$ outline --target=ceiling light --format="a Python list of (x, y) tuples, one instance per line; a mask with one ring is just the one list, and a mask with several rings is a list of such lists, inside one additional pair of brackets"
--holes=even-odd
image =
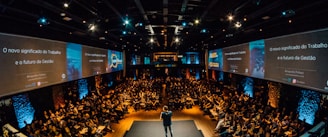
[(88, 26), (89, 30), (94, 31), (96, 28), (97, 27), (93, 24), (91, 24)]
[(290, 9), (288, 10), (282, 11), (281, 14), (282, 17), (289, 17), (295, 15), (295, 11)]
[(47, 18), (43, 17), (39, 18), (37, 22), (41, 25), (48, 25), (50, 23)]
[(270, 19), (270, 16), (263, 16), (262, 18), (263, 20), (267, 20)]
[(227, 18), (228, 21), (232, 21), (234, 18), (234, 16), (232, 15), (228, 15)]
[(175, 38), (175, 42), (178, 43), (180, 41), (179, 38)]
[(150, 38), (150, 43), (154, 43), (154, 39), (152, 38)]
[(124, 25), (128, 25), (129, 24), (129, 20), (125, 20), (124, 23)]
[(182, 26), (185, 27), (187, 26), (187, 23), (186, 22), (182, 22)]
[(197, 18), (194, 22), (195, 24), (199, 24), (200, 22)]
[(65, 2), (63, 5), (66, 9), (67, 8), (69, 7), (69, 4)]
[(291, 18), (289, 21), (288, 19), (288, 23), (292, 23), (292, 22)]
[(243, 25), (239, 22), (236, 22), (235, 25), (236, 28), (239, 28)]
[(202, 33), (207, 33), (207, 30), (205, 29), (203, 29), (199, 32)]
[(122, 34), (125, 35), (128, 33), (124, 30), (123, 32), (122, 30)]
[(67, 17), (63, 17), (63, 20), (67, 21), (71, 21), (72, 19), (72, 18), (65, 16)]

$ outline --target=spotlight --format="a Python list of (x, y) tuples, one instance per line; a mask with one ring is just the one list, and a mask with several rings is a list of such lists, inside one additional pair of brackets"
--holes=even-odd
[(185, 27), (187, 26), (187, 23), (186, 22), (182, 22), (182, 26)]
[(234, 24), (236, 28), (239, 28), (243, 25), (239, 22), (237, 22)]
[(96, 28), (97, 27), (93, 24), (90, 24), (88, 27), (90, 31), (94, 31)]
[(199, 24), (200, 22), (201, 21), (197, 19), (193, 22), (196, 24)]
[(295, 11), (290, 9), (288, 10), (282, 11), (281, 13), (281, 17), (289, 17), (295, 15)]
[(49, 23), (48, 19), (44, 17), (42, 17), (38, 19), (37, 22), (41, 25), (48, 25)]
[(179, 38), (175, 38), (175, 43), (181, 42), (180, 41), (180, 39)]
[(232, 21), (234, 18), (234, 16), (232, 15), (228, 15), (227, 18), (228, 21)]
[(69, 5), (68, 3), (64, 3), (63, 5), (66, 9), (67, 7), (68, 9)]
[(150, 38), (150, 43), (154, 43), (154, 39), (152, 38)]
[(207, 30), (205, 29), (203, 29), (199, 32), (202, 33), (207, 33)]

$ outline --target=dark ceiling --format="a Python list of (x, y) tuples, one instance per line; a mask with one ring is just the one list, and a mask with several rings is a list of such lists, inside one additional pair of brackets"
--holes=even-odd
[[(328, 25), (328, 0), (1, 0), (0, 9), (0, 17), (1, 23), (0, 32), (11, 33), (45, 38), (88, 45), (98, 47), (130, 52), (149, 53), (156, 51), (201, 51), (205, 49), (211, 49), (220, 48), (259, 39), (327, 27)], [(48, 19), (48, 24), (40, 25), (38, 21), (40, 17), (44, 17)], [(227, 15), (234, 15), (234, 20), (228, 22)], [(90, 24), (94, 24), (97, 28), (93, 31), (89, 30)], [(234, 24), (238, 21), (241, 23), (241, 28), (236, 28)], [(63, 5), (66, 1), (70, 5), (67, 9)], [(124, 25), (125, 18), (129, 20), (130, 24)], [(154, 43), (149, 42), (151, 37), (155, 39)], [(197, 19), (201, 20), (199, 24), (193, 22)], [(180, 39), (180, 42), (175, 42), (176, 37)], [(186, 21), (186, 26), (181, 25)], [(207, 30), (202, 32), (203, 28)], [(126, 30), (126, 34), (122, 33)]]

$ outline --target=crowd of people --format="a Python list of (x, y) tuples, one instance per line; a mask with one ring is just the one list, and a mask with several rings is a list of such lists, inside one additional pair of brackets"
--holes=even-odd
[[(68, 96), (65, 100), (65, 105), (56, 110), (48, 110), (44, 111), (43, 116), (37, 118), (30, 124), (26, 123), (25, 132), (27, 135), (35, 137), (47, 137), (51, 136), (56, 137), (79, 137), (102, 136), (109, 132), (114, 132), (111, 126), (112, 122), (118, 123), (128, 113), (128, 108), (131, 107), (137, 111), (141, 109), (149, 110), (159, 108), (160, 102), (161, 79), (147, 80), (133, 80), (129, 79), (124, 82), (107, 91), (91, 91), (90, 94), (81, 100), (77, 99), (77, 94), (72, 91), (67, 92)], [(103, 90), (107, 88), (99, 88)]]
[(114, 132), (111, 126), (113, 122), (119, 123), (120, 120), (124, 118), (125, 114), (129, 113), (129, 107), (135, 111), (143, 110), (147, 111), (156, 110), (162, 105), (164, 99), (168, 99), (168, 107), (175, 111), (192, 108), (195, 105), (199, 105), (205, 115), (209, 115), (213, 120), (217, 121), (217, 125), (214, 129), (218, 136), (231, 136), (235, 137), (252, 136), (256, 137), (287, 136), (298, 136), (304, 133), (307, 127), (304, 121), (298, 120), (298, 115), (292, 110), (288, 110), (284, 107), (278, 109), (272, 108), (261, 95), (263, 94), (257, 94), (252, 98), (245, 94), (234, 89), (231, 89), (221, 84), (211, 84), (207, 81), (203, 80), (187, 79), (168, 77), (169, 78), (141, 79), (135, 80), (128, 78), (123, 82), (108, 90), (104, 91), (92, 91), (84, 98), (76, 101), (76, 97), (70, 97), (65, 99), (65, 105), (56, 110), (50, 110), (44, 111), (43, 116), (35, 119), (31, 124), (26, 124), (25, 133), (34, 137), (46, 137), (50, 136), (57, 137), (79, 137), (102, 136), (107, 133)]

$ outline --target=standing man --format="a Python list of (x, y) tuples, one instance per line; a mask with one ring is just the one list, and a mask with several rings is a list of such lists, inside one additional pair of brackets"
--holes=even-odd
[(171, 128), (172, 121), (171, 120), (172, 115), (172, 111), (170, 111), (168, 110), (168, 106), (165, 105), (163, 108), (163, 111), (161, 112), (160, 119), (163, 120), (163, 124), (165, 132), (166, 137), (167, 137), (167, 129), (168, 127), (171, 135), (171, 137), (173, 137), (172, 131)]

